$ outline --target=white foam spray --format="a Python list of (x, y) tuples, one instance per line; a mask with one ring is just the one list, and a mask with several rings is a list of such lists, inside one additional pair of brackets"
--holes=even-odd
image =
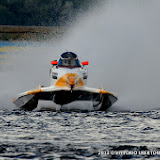
[[(88, 85), (96, 88), (102, 85), (104, 88), (117, 94), (119, 98), (118, 102), (111, 108), (118, 110), (151, 110), (160, 107), (159, 103), (160, 87), (159, 83), (160, 81), (160, 76), (159, 72), (160, 64), (159, 56), (160, 50), (160, 24), (159, 20), (160, 4), (160, 0), (111, 0), (102, 7), (95, 9), (93, 13), (83, 18), (76, 23), (61, 42), (55, 42), (51, 41), (43, 43), (38, 47), (27, 49), (14, 66), (14, 70), (12, 73), (3, 75), (4, 79), (10, 78), (10, 80), (4, 81), (2, 89), (10, 98), (14, 93), (35, 87), (40, 84), (49, 84), (49, 64), (51, 60), (57, 58), (59, 54), (67, 50), (77, 53), (82, 60), (89, 60), (90, 63), (89, 68), (89, 78)], [(5, 104), (3, 105), (6, 107), (9, 105)], [(2, 103), (7, 101), (6, 99)]]

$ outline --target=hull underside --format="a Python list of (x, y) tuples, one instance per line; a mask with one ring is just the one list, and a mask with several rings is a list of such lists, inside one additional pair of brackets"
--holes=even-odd
[[(85, 102), (91, 101), (93, 106), (92, 107), (93, 109), (91, 110), (100, 111), (104, 111), (108, 109), (111, 105), (117, 101), (117, 97), (111, 94), (94, 93), (85, 91), (55, 91), (53, 92), (41, 92), (36, 94), (24, 95), (18, 98), (14, 103), (20, 108), (26, 110), (32, 110), (36, 108), (40, 100), (41, 101), (47, 101), (54, 102), (52, 103), (58, 105), (62, 106), (74, 102), (78, 101), (79, 102)], [(83, 107), (83, 110), (89, 110), (91, 109), (86, 106), (87, 107)], [(76, 106), (75, 109), (76, 110), (77, 110)], [(71, 109), (74, 110), (74, 108)], [(61, 108), (63, 107), (59, 107)], [(54, 107), (53, 108), (54, 110)], [(67, 108), (66, 109), (67, 111)]]

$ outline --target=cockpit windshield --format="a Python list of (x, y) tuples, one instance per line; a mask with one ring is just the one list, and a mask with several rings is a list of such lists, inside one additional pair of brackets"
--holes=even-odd
[(81, 67), (79, 59), (78, 60), (77, 55), (71, 52), (66, 52), (64, 53), (63, 53), (58, 61), (58, 66), (61, 67), (72, 67), (70, 68), (77, 67)]

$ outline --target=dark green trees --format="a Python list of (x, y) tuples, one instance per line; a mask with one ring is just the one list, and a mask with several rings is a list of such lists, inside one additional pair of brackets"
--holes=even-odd
[(96, 0), (0, 0), (0, 25), (10, 25), (35, 26), (63, 26), (70, 23), (76, 17), (79, 12), (85, 12), (90, 6), (96, 2)]

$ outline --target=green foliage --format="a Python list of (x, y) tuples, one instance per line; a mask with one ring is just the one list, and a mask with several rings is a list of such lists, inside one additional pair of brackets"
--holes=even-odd
[(67, 24), (73, 20), (77, 15), (80, 12), (84, 12), (89, 9), (90, 5), (96, 2), (96, 0), (0, 0), (0, 25), (13, 25), (34, 26), (32, 25), (39, 26), (63, 26)]

